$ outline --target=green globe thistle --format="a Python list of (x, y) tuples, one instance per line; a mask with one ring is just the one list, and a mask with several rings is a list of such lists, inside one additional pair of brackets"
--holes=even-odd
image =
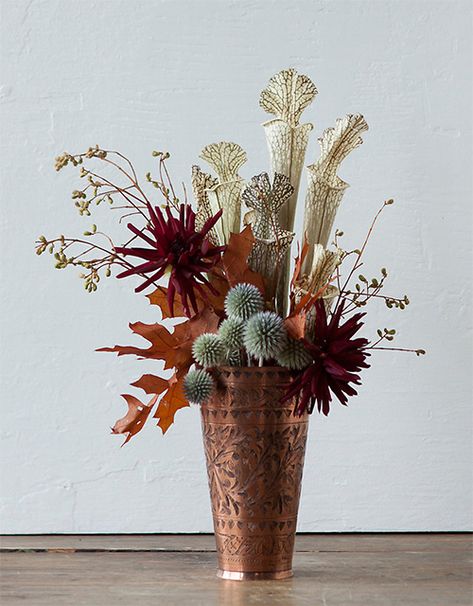
[(286, 334), (284, 327), (282, 318), (273, 312), (265, 311), (267, 312), (260, 312), (251, 317), (247, 323), (245, 328), (244, 339), (244, 344), (248, 354), (260, 360), (260, 365), (263, 359), (269, 359), (274, 358), (282, 348)]
[(279, 365), (292, 370), (299, 370), (311, 364), (312, 358), (301, 341), (286, 336), (281, 349), (276, 356), (276, 360)]
[(245, 325), (244, 321), (234, 317), (230, 317), (221, 323), (218, 334), (228, 351), (234, 351), (243, 347), (243, 336)]
[(230, 366), (237, 367), (239, 367), (243, 365), (242, 363), (242, 359), (241, 354), (239, 350), (235, 351), (232, 351), (227, 357), (226, 364)]
[(192, 349), (193, 356), (197, 363), (205, 368), (217, 366), (224, 362), (226, 351), (226, 349), (221, 339), (218, 335), (210, 333), (204, 333), (195, 339)]
[(189, 371), (184, 380), (184, 393), (189, 402), (196, 404), (202, 404), (211, 395), (214, 385), (213, 380), (209, 373), (201, 369)]
[(256, 313), (261, 312), (264, 308), (264, 302), (263, 297), (258, 288), (251, 284), (245, 283), (240, 283), (231, 289), (228, 293), (225, 300), (225, 309), (226, 313), (229, 318), (238, 318), (241, 320), (247, 320)]

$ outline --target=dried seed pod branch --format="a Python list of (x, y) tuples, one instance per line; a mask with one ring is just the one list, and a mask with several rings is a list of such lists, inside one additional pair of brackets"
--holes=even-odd
[(96, 231), (96, 226), (92, 225), (91, 231), (84, 232), (84, 236), (89, 237), (103, 235), (111, 244), (110, 249), (80, 238), (70, 238), (62, 235), (56, 238), (48, 239), (44, 236), (40, 236), (36, 242), (36, 254), (40, 255), (47, 251), (54, 256), (56, 269), (65, 269), (69, 267), (79, 267), (84, 270), (79, 276), (84, 282), (84, 288), (90, 293), (96, 291), (101, 276), (110, 277), (112, 272), (112, 267), (117, 267), (128, 269), (133, 267), (124, 257), (116, 253), (114, 245), (109, 236)]
[[(97, 145), (84, 152), (76, 154), (64, 153), (56, 158), (54, 168), (58, 171), (69, 165), (80, 168), (79, 176), (86, 181), (85, 187), (72, 191), (72, 198), (81, 216), (90, 216), (92, 207), (100, 205), (104, 200), (108, 201), (111, 209), (117, 211), (120, 215), (117, 223), (130, 216), (138, 216), (143, 224), (140, 230), (136, 225), (132, 226), (133, 235), (121, 246), (115, 246), (111, 236), (97, 229), (95, 224), (88, 230), (83, 233), (90, 241), (79, 238), (61, 236), (51, 239), (41, 236), (36, 242), (36, 253), (39, 255), (47, 251), (54, 255), (56, 269), (64, 269), (69, 266), (80, 267), (88, 271), (80, 274), (87, 292), (95, 292), (101, 276), (110, 277), (113, 266), (117, 266), (128, 272), (146, 278), (146, 273), (139, 271), (133, 272), (134, 267), (120, 250), (126, 249), (142, 232), (150, 228), (154, 211), (144, 190), (138, 179), (136, 170), (131, 161), (120, 152), (104, 149)], [(145, 179), (160, 192), (167, 207), (179, 208), (179, 202), (166, 163), (170, 153), (153, 151), (152, 156), (158, 159), (159, 180), (154, 180), (148, 172)], [(106, 247), (96, 242), (99, 237), (105, 238), (107, 242)], [(105, 172), (96, 168), (91, 168), (90, 162), (101, 165)], [(152, 278), (149, 283), (161, 289), (156, 280)], [(125, 203), (120, 205), (115, 204), (117, 197)]]

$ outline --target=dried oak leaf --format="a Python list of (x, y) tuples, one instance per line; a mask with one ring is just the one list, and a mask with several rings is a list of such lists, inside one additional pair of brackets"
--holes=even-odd
[(148, 404), (144, 404), (134, 396), (129, 394), (122, 394), (122, 397), (126, 400), (128, 407), (128, 411), (126, 415), (117, 421), (112, 429), (112, 433), (117, 434), (127, 434), (122, 446), (127, 443), (130, 439), (142, 429), (153, 407), (157, 400), (158, 395), (154, 395)]
[[(159, 419), (158, 425), (165, 433), (174, 420), (175, 413), (181, 408), (188, 406), (183, 390), (183, 380), (186, 373), (193, 362), (192, 351), (192, 345), (196, 337), (205, 332), (217, 332), (219, 317), (211, 308), (205, 308), (190, 319), (175, 326), (174, 332), (170, 333), (166, 328), (158, 324), (148, 325), (141, 323), (130, 324), (133, 332), (142, 336), (152, 344), (148, 349), (126, 346), (117, 346), (110, 348), (102, 348), (97, 351), (115, 352), (119, 355), (133, 354), (143, 358), (160, 359), (165, 361), (164, 369), (175, 368), (175, 374), (168, 380), (147, 373), (131, 385), (141, 388), (148, 394), (154, 394), (151, 406), (155, 403), (159, 395), (166, 391), (158, 406), (155, 418)], [(135, 428), (133, 415), (137, 416), (136, 423), (136, 430), (128, 437), (126, 441), (135, 433), (140, 430), (150, 411), (144, 408), (142, 404), (133, 396), (126, 395), (125, 398), (129, 404), (130, 410), (127, 416), (117, 422), (113, 429), (114, 433), (122, 433), (131, 432)]]
[(255, 241), (252, 231), (251, 226), (247, 225), (240, 234), (233, 233), (230, 238), (228, 245), (222, 257), (222, 263), (228, 283), (232, 287), (239, 283), (244, 282), (252, 284), (257, 287), (264, 293), (264, 282), (262, 276), (249, 268), (248, 262), (248, 258), (253, 248)]
[(156, 305), (160, 307), (163, 319), (168, 318), (181, 317), (185, 317), (185, 312), (184, 312), (181, 300), (176, 298), (174, 302), (174, 312), (172, 315), (168, 305), (167, 294), (167, 289), (163, 287), (158, 287), (156, 290), (146, 296), (149, 300), (151, 305)]
[(291, 314), (291, 317), (301, 313), (304, 310), (308, 310), (318, 299), (322, 297), (327, 289), (330, 285), (330, 282), (327, 282), (314, 294), (310, 292), (306, 292), (302, 297)]
[(154, 394), (158, 395), (164, 392), (169, 386), (168, 380), (154, 375), (149, 374), (145, 374), (139, 379), (130, 385), (143, 389), (147, 394)]
[[(207, 307), (213, 308), (218, 313), (222, 316), (224, 309), (224, 300), (229, 288), (228, 283), (226, 279), (216, 267), (214, 271), (209, 274), (208, 278), (210, 283), (216, 292), (205, 291), (203, 296), (200, 292), (195, 292), (198, 310), (200, 311)], [(176, 318), (185, 317), (185, 315), (181, 302), (176, 299), (174, 305), (174, 315), (171, 314), (167, 300), (167, 288), (160, 287), (148, 295), (146, 295), (152, 305), (157, 305), (161, 310), (162, 318)]]
[(288, 334), (292, 338), (297, 340), (305, 337), (306, 312), (300, 312), (300, 313), (292, 314), (284, 320), (284, 325)]
[(189, 404), (185, 396), (183, 388), (183, 384), (185, 373), (183, 372), (177, 372), (168, 380), (169, 388), (159, 403), (153, 418), (158, 419), (157, 425), (161, 428), (164, 435), (174, 421), (174, 416), (179, 409), (189, 406)]
[(142, 358), (165, 360), (164, 368), (168, 369), (176, 367), (180, 369), (191, 364), (192, 360), (191, 350), (194, 339), (204, 332), (215, 332), (218, 326), (219, 318), (212, 309), (207, 307), (194, 316), (189, 320), (176, 325), (172, 333), (165, 327), (157, 323), (149, 325), (139, 322), (130, 324), (131, 330), (151, 343), (150, 347), (145, 348), (117, 345), (113, 347), (100, 348), (96, 351), (117, 353), (118, 356), (125, 355), (135, 355)]
[(291, 286), (291, 291), (300, 277), (302, 265), (307, 254), (309, 249), (309, 245), (306, 237), (304, 240), (302, 248), (295, 260), (294, 270), (290, 286)]
[(192, 351), (192, 345), (197, 336), (209, 332), (213, 333), (217, 331), (219, 320), (219, 316), (209, 306), (204, 309), (187, 321), (177, 325), (173, 334), (176, 340), (176, 343), (173, 350), (173, 365), (179, 372), (187, 370), (193, 362)]
[(143, 348), (131, 346), (125, 346), (117, 345), (113, 347), (108, 347), (100, 348), (96, 351), (105, 352), (115, 352), (118, 356), (125, 355), (135, 355), (143, 358), (160, 359), (165, 361), (165, 369), (173, 368), (175, 365), (175, 348), (179, 343), (177, 330), (171, 333), (163, 326), (157, 323), (149, 325), (139, 322), (128, 324), (133, 332), (141, 336), (151, 343), (150, 348)]

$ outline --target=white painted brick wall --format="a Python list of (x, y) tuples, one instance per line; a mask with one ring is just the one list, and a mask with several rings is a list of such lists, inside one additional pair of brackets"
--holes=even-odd
[[(156, 312), (132, 292), (130, 281), (106, 283), (95, 296), (86, 294), (74, 272), (54, 272), (49, 259), (35, 257), (32, 244), (37, 234), (81, 233), (92, 221), (78, 217), (69, 196), (76, 183), (72, 169), (55, 174), (52, 161), (61, 150), (77, 151), (96, 143), (127, 152), (143, 175), (151, 166), (151, 149), (170, 149), (177, 180), (188, 179), (190, 168), (204, 144), (222, 139), (237, 140), (248, 152), (245, 178), (269, 168), (257, 95), (272, 74), (290, 65), (314, 78), (320, 93), (305, 117), (315, 123), (317, 136), (344, 113), (362, 111), (371, 126), (364, 143), (345, 163), (340, 174), (351, 184), (336, 224), (346, 232), (346, 243), (357, 246), (382, 199), (393, 196), (397, 202), (384, 215), (366, 258), (373, 273), (385, 264), (391, 271), (393, 289), (409, 293), (413, 305), (404, 313), (373, 312), (368, 327), (397, 325), (400, 343), (425, 347), (430, 353), (423, 359), (401, 355), (374, 355), (360, 394), (347, 410), (337, 405), (328, 419), (313, 416), (299, 523), (302, 531), (464, 530), (471, 527), (471, 3), (467, 1), (285, 1), (3, 0), (1, 4), (1, 194), (2, 198), (1, 313), (1, 531), (11, 533), (210, 531), (211, 523), (197, 408), (179, 412), (176, 424), (164, 438), (151, 424), (123, 450), (107, 428), (125, 411), (119, 396), (141, 372), (154, 370), (151, 363), (93, 353), (96, 346), (131, 342), (128, 321), (153, 321)], [(308, 163), (315, 158), (317, 147), (315, 135), (308, 150)], [(110, 226), (110, 213), (97, 221)]]

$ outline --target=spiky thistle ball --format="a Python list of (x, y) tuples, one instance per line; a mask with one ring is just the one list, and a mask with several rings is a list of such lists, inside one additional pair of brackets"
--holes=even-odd
[(312, 362), (311, 357), (304, 346), (304, 344), (299, 340), (294, 339), (286, 335), (281, 349), (276, 356), (276, 360), (279, 365), (292, 370), (299, 370), (307, 366)]
[(231, 289), (228, 293), (225, 300), (225, 310), (228, 317), (230, 318), (234, 317), (243, 320), (247, 320), (256, 313), (261, 312), (264, 308), (264, 302), (263, 297), (258, 288), (251, 284), (245, 283), (240, 283)]
[(227, 349), (230, 351), (234, 351), (243, 347), (243, 337), (245, 325), (244, 321), (236, 317), (230, 317), (222, 322), (219, 329), (219, 336)]
[(240, 351), (238, 350), (230, 353), (227, 357), (226, 363), (230, 366), (237, 367), (239, 367), (243, 365), (242, 361), (242, 357)]
[(250, 355), (261, 360), (274, 358), (282, 348), (286, 334), (284, 327), (282, 318), (273, 312), (266, 311), (257, 313), (250, 318), (246, 324), (244, 336), (244, 344), (247, 351)]
[(201, 369), (189, 371), (184, 380), (184, 393), (189, 402), (196, 404), (202, 404), (211, 395), (214, 385), (213, 380), (209, 373)]
[(210, 333), (204, 333), (195, 339), (192, 349), (193, 356), (196, 362), (205, 368), (214, 367), (220, 365), (225, 360), (226, 349), (221, 339), (218, 335)]

